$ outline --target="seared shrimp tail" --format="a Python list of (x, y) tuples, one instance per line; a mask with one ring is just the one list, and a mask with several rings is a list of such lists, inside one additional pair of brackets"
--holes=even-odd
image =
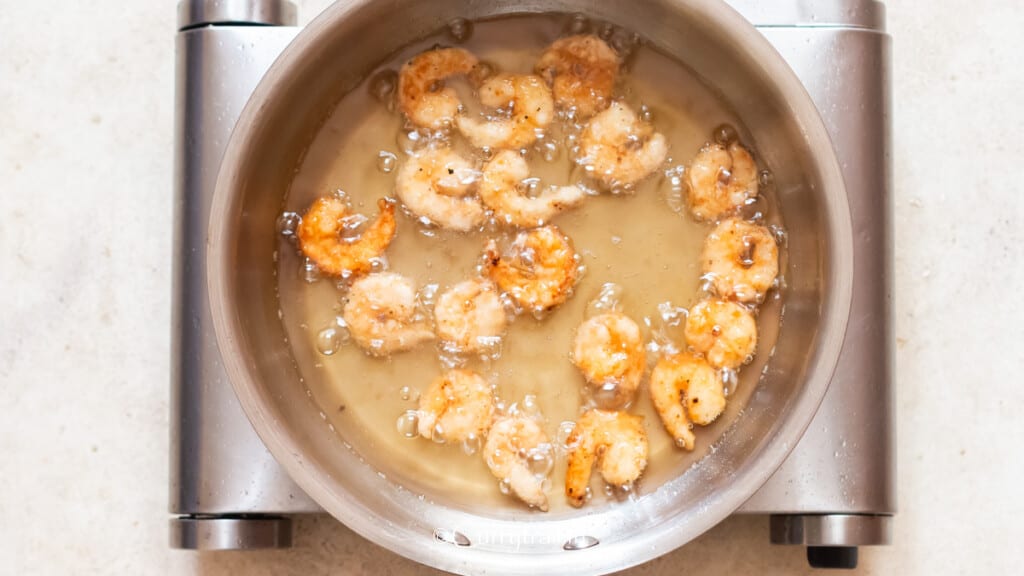
[(492, 389), (489, 383), (477, 373), (470, 370), (456, 369), (436, 378), (425, 393), (421, 395), (418, 416), (418, 431), (422, 437), (439, 442), (450, 443), (483, 438), (491, 426), (495, 409)]
[(599, 37), (594, 35), (578, 35), (556, 40), (543, 54), (534, 68), (552, 87), (557, 108), (569, 111), (578, 118), (585, 119), (608, 107), (620, 68), (620, 60), (615, 51)]
[(657, 170), (664, 162), (668, 153), (668, 144), (666, 138), (640, 119), (628, 105), (615, 101), (611, 106), (591, 119), (581, 137), (581, 153), (576, 162), (586, 169), (590, 176), (612, 189), (631, 186), (642, 180)]
[(498, 153), (486, 164), (483, 170), (479, 191), (482, 201), (493, 210), (497, 220), (516, 226), (525, 227), (542, 226), (560, 213), (578, 205), (586, 198), (586, 193), (577, 186), (551, 187), (535, 197), (526, 196), (520, 189), (521, 183), (530, 176), (527, 161), (515, 151), (506, 150)]
[(398, 94), (399, 107), (413, 124), (434, 130), (446, 128), (453, 122), (461, 106), (458, 96), (452, 88), (442, 85), (445, 79), (455, 76), (470, 74), (478, 64), (477, 58), (469, 52), (460, 48), (444, 48), (427, 51), (418, 55), (404, 65), (399, 73)]
[(661, 359), (652, 371), (649, 388), (653, 404), (666, 430), (673, 438), (678, 446), (687, 450), (694, 450), (695, 440), (691, 422), (705, 426), (714, 421), (724, 409), (726, 401), (721, 376), (704, 359), (685, 353)]
[[(589, 318), (578, 327), (574, 338), (572, 359), (596, 394), (601, 394), (601, 406), (620, 408), (629, 403), (641, 382), (646, 364), (646, 355), (642, 336), (639, 326), (627, 316), (619, 312), (610, 312)], [(610, 393), (611, 398), (603, 398)]]
[(737, 210), (758, 194), (758, 179), (756, 163), (748, 151), (739, 142), (733, 142), (726, 146), (719, 144), (706, 144), (698, 153), (691, 163), (687, 171), (688, 195), (691, 212), (697, 220), (715, 220)]
[(480, 226), (485, 220), (486, 214), (483, 206), (477, 198), (468, 194), (478, 179), (478, 173), (469, 161), (449, 148), (429, 149), (418, 155), (408, 159), (399, 171), (396, 180), (396, 193), (408, 211), (432, 224), (445, 228), (465, 232)]
[(503, 417), (495, 422), (488, 433), (484, 449), (485, 460), (492, 474), (507, 484), (514, 495), (524, 502), (543, 511), (548, 511), (548, 500), (544, 488), (544, 481), (550, 469), (536, 473), (530, 469), (530, 460), (539, 457), (550, 464), (552, 460), (552, 448), (545, 433), (535, 421), (519, 416)]
[(734, 217), (722, 221), (706, 238), (701, 255), (702, 271), (719, 296), (748, 303), (759, 302), (773, 285), (778, 274), (778, 246), (772, 233), (765, 227)]
[(416, 317), (416, 288), (412, 281), (396, 273), (375, 273), (356, 280), (350, 288), (347, 301), (343, 308), (342, 314), (353, 340), (370, 355), (383, 356), (413, 348), (423, 342), (433, 339), (434, 335), (423, 319)]
[(485, 273), (521, 307), (539, 315), (547, 312), (566, 301), (571, 295), (579, 276), (578, 259), (570, 239), (555, 226), (549, 225), (518, 234), (507, 252), (502, 254), (492, 239), (485, 249)]
[(446, 349), (460, 353), (473, 353), (493, 349), (499, 344), (505, 331), (508, 319), (499, 293), (495, 285), (490, 281), (481, 279), (474, 279), (458, 283), (438, 297), (434, 310), (436, 331)]
[(696, 352), (703, 355), (711, 366), (718, 368), (736, 368), (748, 361), (755, 351), (758, 339), (756, 321), (752, 312), (747, 308), (735, 302), (715, 299), (701, 301), (689, 311), (684, 329), (684, 335), (689, 346)]
[(381, 258), (394, 237), (396, 231), (395, 208), (393, 203), (383, 198), (378, 200), (379, 215), (364, 231), (359, 237), (351, 240), (342, 240), (341, 235), (344, 225), (344, 219), (352, 215), (349, 207), (345, 201), (336, 197), (322, 197), (314, 202), (303, 217), (297, 231), (297, 235), (301, 251), (314, 262), (321, 271), (332, 276), (351, 277), (365, 274), (371, 271), (375, 261)]
[(538, 131), (547, 127), (554, 119), (554, 106), (550, 90), (540, 77), (530, 75), (498, 74), (487, 79), (480, 87), (480, 100), (486, 106), (508, 110), (511, 117), (483, 119), (461, 116), (456, 119), (456, 127), (475, 147), (497, 149), (504, 148), (517, 149), (530, 145), (536, 140)]
[(579, 419), (568, 439), (569, 447), (565, 492), (570, 504), (579, 508), (586, 502), (592, 466), (598, 463), (603, 479), (609, 484), (619, 487), (631, 485), (641, 476), (647, 465), (649, 448), (642, 417), (619, 411), (590, 410)]

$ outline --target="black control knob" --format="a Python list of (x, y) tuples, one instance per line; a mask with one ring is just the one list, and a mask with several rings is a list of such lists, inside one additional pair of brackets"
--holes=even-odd
[(858, 548), (851, 546), (807, 546), (807, 560), (811, 567), (823, 569), (856, 569), (858, 562)]

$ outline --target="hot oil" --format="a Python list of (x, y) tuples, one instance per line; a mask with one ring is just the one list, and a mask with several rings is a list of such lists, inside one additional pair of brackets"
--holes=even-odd
[[(696, 223), (679, 204), (679, 190), (668, 176), (656, 173), (629, 194), (595, 196), (553, 221), (572, 239), (586, 269), (572, 299), (540, 321), (525, 313), (510, 325), (498, 359), (470, 364), (494, 381), (499, 397), (507, 406), (534, 395), (548, 435), (555, 442), (561, 427), (579, 417), (584, 381), (568, 357), (575, 328), (587, 317), (588, 304), (608, 282), (621, 286), (621, 310), (641, 324), (649, 341), (660, 321), (659, 308), (689, 307), (701, 298), (698, 255), (710, 225)], [(335, 280), (305, 281), (300, 256), (285, 242), (279, 256), (280, 297), (283, 319), (305, 381), (329, 424), (367, 461), (391, 479), (434, 500), (480, 513), (520, 515), (526, 507), (498, 491), (498, 483), (473, 447), (440, 445), (423, 438), (404, 436), (399, 430), (403, 414), (416, 409), (418, 396), (444, 369), (433, 344), (384, 359), (369, 357), (352, 343), (342, 343), (344, 331), (336, 328), (343, 295)], [(357, 212), (375, 218), (377, 198), (394, 195), (395, 173), (406, 157), (404, 149), (420, 145), (403, 135), (402, 115), (373, 95), (373, 85), (415, 54), (439, 44), (453, 45), (451, 35), (440, 35), (411, 46), (380, 66), (381, 73), (344, 97), (312, 143), (296, 175), (286, 201), (286, 210), (301, 213), (316, 197), (343, 189)], [(686, 164), (722, 123), (741, 126), (721, 99), (684, 66), (654, 50), (640, 46), (629, 57), (619, 95), (638, 111), (645, 106), (656, 129), (671, 142), (669, 167)], [(692, 454), (675, 448), (653, 409), (644, 385), (630, 410), (644, 416), (650, 444), (650, 464), (631, 497), (641, 497), (697, 462), (739, 414), (770, 355), (778, 329), (781, 305), (773, 291), (758, 315), (760, 338), (757, 355), (732, 387), (727, 410), (712, 426), (697, 429), (698, 445)], [(486, 238), (512, 234), (506, 230), (463, 235), (425, 227), (407, 215), (400, 215), (397, 235), (387, 253), (388, 268), (439, 291), (474, 275)], [(475, 23), (463, 46), (500, 71), (529, 73), (544, 48), (566, 32), (567, 16), (529, 16)], [(541, 177), (543, 185), (572, 183), (576, 174), (563, 141), (530, 153), (531, 176)], [(553, 516), (571, 510), (563, 497), (565, 454), (559, 449), (548, 495)], [(591, 508), (620, 497), (605, 494), (595, 470)], [(759, 203), (768, 207), (768, 222), (776, 215), (770, 198)]]

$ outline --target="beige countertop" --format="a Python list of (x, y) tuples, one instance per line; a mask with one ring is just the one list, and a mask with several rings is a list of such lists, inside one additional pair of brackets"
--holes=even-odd
[[(326, 517), (299, 521), (296, 550), (275, 552), (195, 554), (167, 549), (168, 416), (174, 7), (172, 2), (0, 2), (0, 381), (0, 574), (424, 574), (430, 571), (373, 546)], [(894, 124), (899, 495), (894, 547), (862, 550), (860, 574), (1019, 574), (1024, 467), (1024, 384), (1024, 300), (1013, 291), (1024, 284), (1024, 179), (1014, 175), (1024, 160), (1024, 40), (1024, 12), (1016, 0), (905, 0), (889, 4), (890, 29), (894, 39)], [(685, 547), (630, 574), (796, 574), (808, 572), (801, 549), (769, 546), (766, 518), (732, 518)], [(304, 22), (326, 5), (326, 0), (299, 1)]]

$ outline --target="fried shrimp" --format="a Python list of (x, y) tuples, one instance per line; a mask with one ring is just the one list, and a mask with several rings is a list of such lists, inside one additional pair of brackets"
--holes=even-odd
[(542, 511), (548, 511), (548, 501), (544, 489), (547, 470), (535, 474), (531, 467), (531, 461), (535, 459), (550, 463), (553, 458), (553, 449), (546, 434), (534, 420), (518, 416), (499, 418), (490, 429), (483, 450), (485, 461), (493, 475), (507, 484), (512, 493), (525, 503)]
[(374, 273), (356, 280), (350, 288), (347, 301), (343, 308), (342, 315), (352, 337), (357, 344), (372, 355), (383, 356), (410, 349), (423, 342), (434, 338), (434, 334), (423, 320), (418, 318), (415, 307), (416, 289), (413, 281), (395, 273)]
[(461, 133), (475, 146), (481, 148), (509, 148), (518, 149), (531, 144), (537, 139), (537, 132), (547, 127), (554, 119), (554, 106), (550, 89), (539, 76), (531, 75), (519, 75), (502, 73), (491, 77), (484, 81), (479, 90), (479, 97), (482, 105), (508, 112), (509, 118), (480, 119), (467, 116), (459, 116), (456, 120), (456, 125)]
[(543, 225), (556, 215), (581, 203), (586, 196), (585, 192), (577, 186), (552, 186), (534, 197), (527, 196), (521, 190), (522, 182), (529, 177), (529, 168), (526, 160), (515, 151), (505, 150), (495, 155), (483, 168), (481, 181), (478, 190), (481, 200), (491, 209), (498, 220), (514, 226), (531, 227)]
[(433, 381), (426, 392), (421, 395), (419, 403), (418, 420), (418, 432), (422, 437), (443, 443), (458, 442), (483, 438), (491, 426), (495, 409), (493, 391), (489, 383), (479, 374), (470, 370), (454, 369), (440, 376)]
[(421, 53), (405, 64), (399, 73), (398, 92), (399, 107), (412, 123), (422, 127), (436, 130), (448, 127), (454, 120), (462, 105), (455, 91), (451, 88), (444, 85), (444, 80), (450, 77), (470, 74), (478, 64), (477, 57), (462, 48), (440, 48)]
[(748, 151), (740, 144), (734, 141), (726, 147), (719, 144), (706, 144), (698, 153), (691, 163), (686, 174), (689, 190), (688, 195), (691, 212), (699, 220), (715, 220), (738, 209), (758, 195), (758, 179), (756, 163)]
[(704, 355), (710, 365), (716, 368), (735, 368), (745, 363), (754, 352), (757, 344), (757, 326), (752, 312), (744, 306), (731, 301), (713, 299), (700, 302), (689, 311), (684, 329), (685, 340), (693, 350)]
[(628, 186), (640, 181), (652, 173), (665, 161), (668, 151), (667, 141), (663, 135), (654, 131), (652, 126), (642, 121), (630, 107), (620, 102), (613, 102), (610, 107), (592, 118), (582, 134), (580, 153), (576, 162), (587, 170), (588, 174), (611, 188), (618, 186)]
[(435, 329), (445, 348), (462, 353), (472, 353), (493, 348), (499, 343), (507, 325), (506, 313), (499, 294), (494, 284), (486, 280), (474, 279), (461, 282), (453, 286), (438, 297), (434, 310)]
[(410, 157), (398, 172), (396, 180), (396, 194), (410, 212), (438, 226), (459, 231), (469, 231), (481, 225), (486, 217), (485, 210), (479, 199), (468, 194), (479, 178), (479, 173), (468, 160), (449, 148), (430, 148), (416, 156)]
[(505, 254), (500, 253), (495, 241), (491, 240), (486, 247), (484, 268), (489, 277), (521, 307), (538, 314), (542, 314), (565, 302), (571, 294), (579, 275), (578, 258), (570, 239), (555, 226), (549, 225), (518, 234)]
[(772, 286), (778, 274), (778, 246), (771, 232), (763, 226), (747, 222), (739, 218), (730, 218), (721, 222), (706, 238), (701, 255), (702, 271), (720, 297), (736, 299), (741, 302), (759, 302)]
[(652, 401), (666, 429), (675, 441), (676, 445), (687, 450), (694, 450), (695, 438), (690, 422), (705, 426), (714, 421), (724, 410), (726, 402), (723, 382), (719, 372), (710, 366), (706, 360), (688, 353), (684, 353), (660, 359), (652, 372), (649, 387)]
[(612, 312), (590, 317), (578, 327), (573, 344), (572, 357), (574, 363), (584, 376), (589, 385), (600, 391), (611, 392), (615, 406), (622, 406), (630, 400), (640, 384), (644, 372), (646, 355), (639, 326), (627, 316), (619, 312)]
[(538, 61), (534, 69), (552, 86), (556, 105), (561, 109), (573, 110), (578, 118), (585, 119), (608, 107), (620, 66), (619, 56), (606, 42), (594, 35), (577, 35), (560, 39), (551, 44)]
[(571, 504), (576, 507), (582, 506), (587, 500), (592, 467), (597, 463), (602, 476), (607, 483), (618, 487), (629, 486), (638, 479), (646, 467), (648, 459), (648, 443), (642, 417), (619, 411), (590, 410), (579, 419), (566, 441), (569, 446), (565, 493)]
[(382, 257), (395, 235), (396, 227), (394, 204), (382, 198), (378, 200), (379, 216), (358, 238), (344, 240), (341, 236), (347, 219), (353, 216), (350, 207), (343, 199), (335, 197), (322, 197), (314, 202), (303, 217), (297, 231), (300, 250), (314, 262), (321, 271), (332, 276), (350, 277), (368, 273), (372, 270), (374, 261)]

